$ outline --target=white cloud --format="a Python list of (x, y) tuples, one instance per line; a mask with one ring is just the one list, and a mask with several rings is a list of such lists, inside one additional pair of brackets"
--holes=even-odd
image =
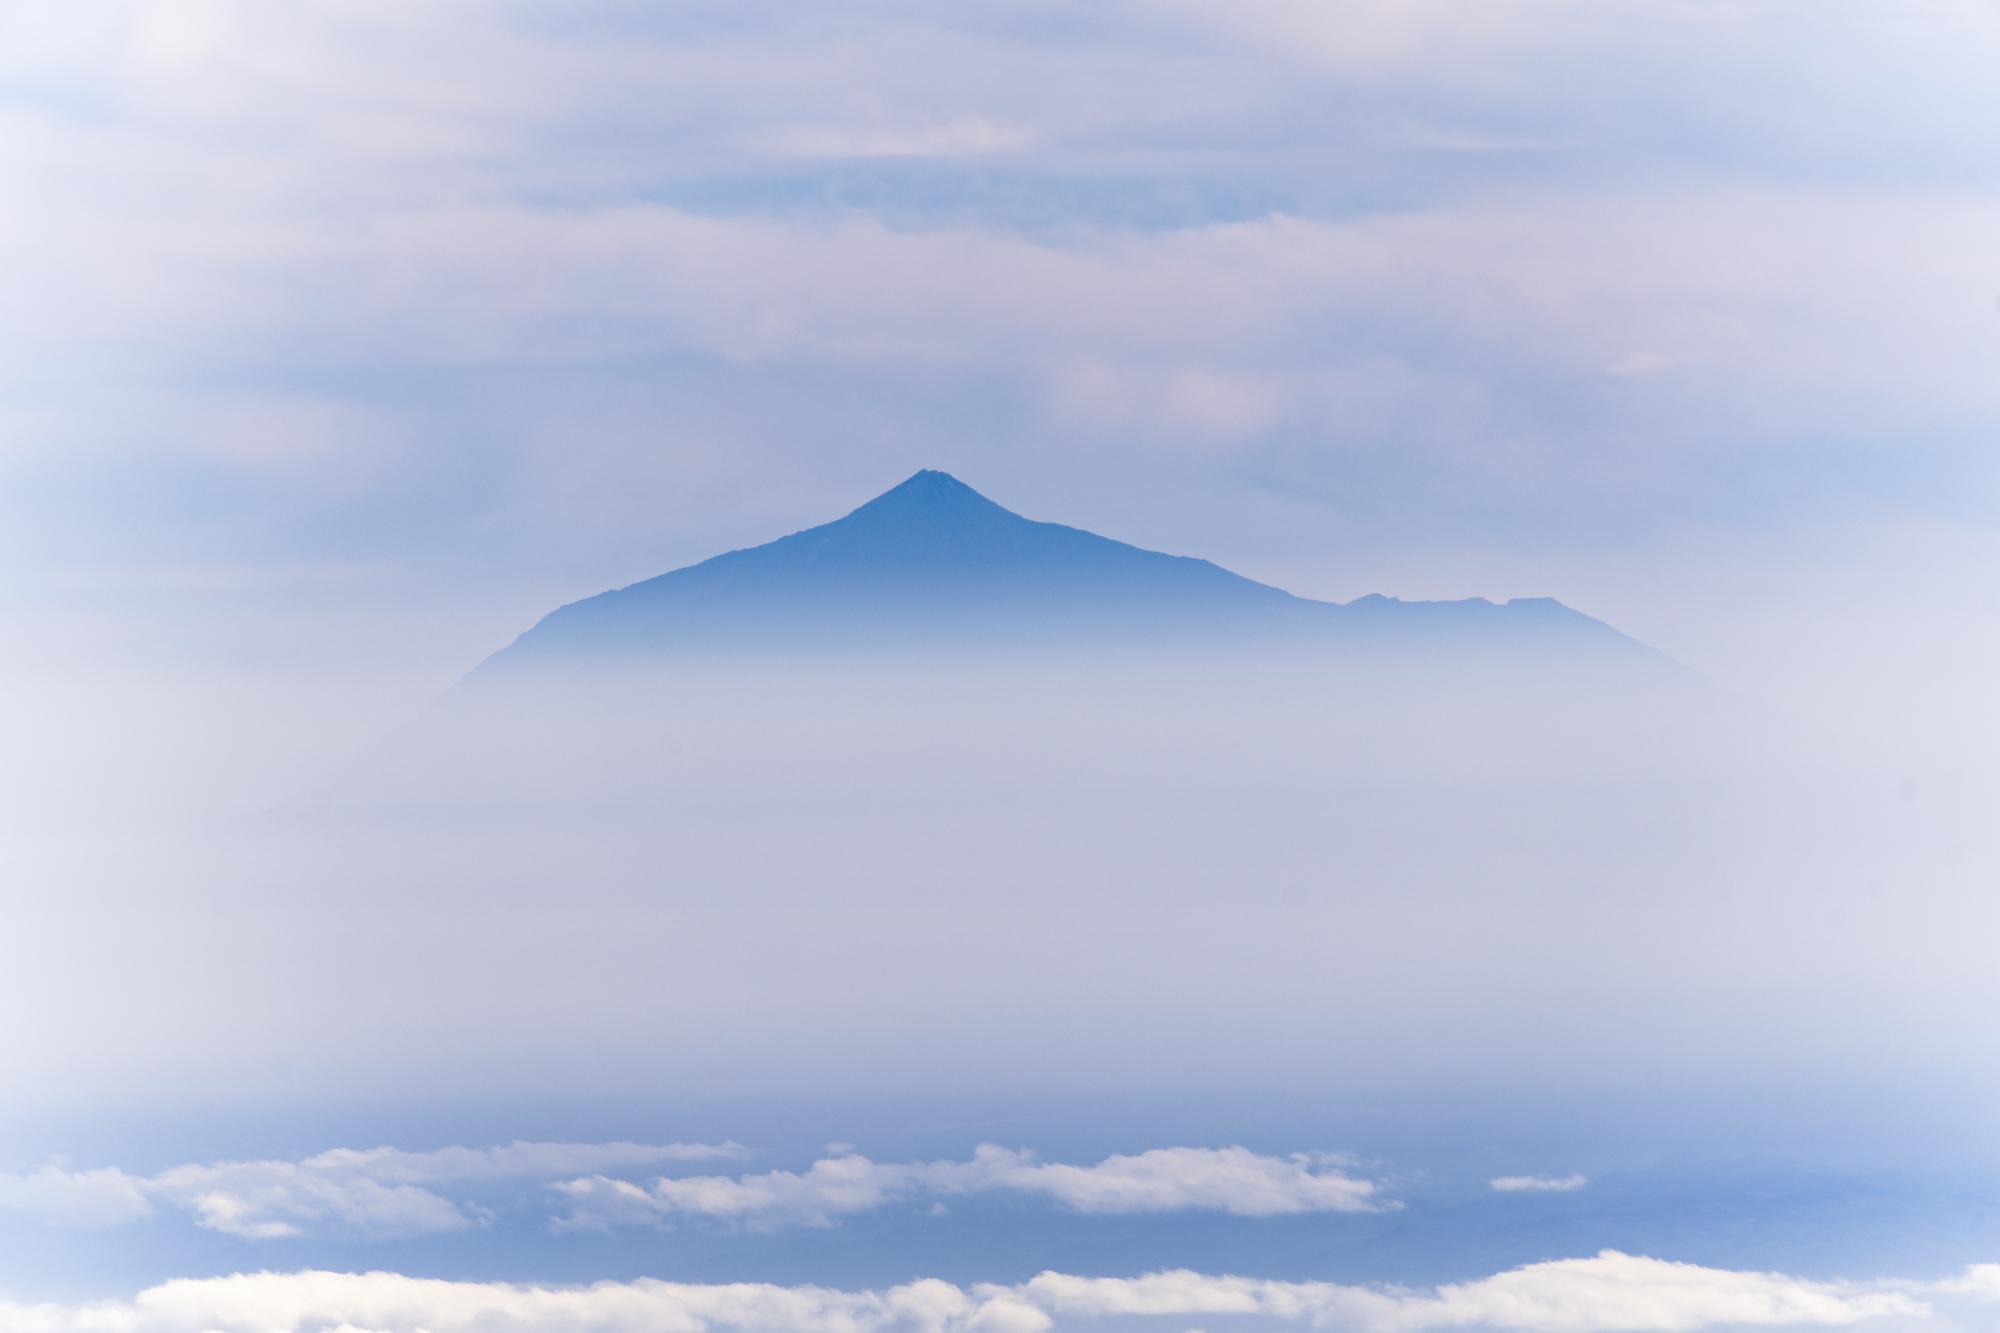
[(53, 1165), (27, 1176), (0, 1176), (0, 1207), (77, 1225), (112, 1226), (148, 1217), (155, 1202), (186, 1212), (202, 1227), (247, 1239), (266, 1240), (324, 1232), (381, 1240), (445, 1233), (485, 1225), (491, 1217), (481, 1205), (454, 1196), (453, 1186), (505, 1180), (551, 1181), (568, 1206), (556, 1224), (567, 1229), (612, 1229), (693, 1217), (758, 1230), (831, 1225), (842, 1217), (906, 1200), (1004, 1192), (1041, 1197), (1078, 1212), (1113, 1215), (1207, 1209), (1244, 1217), (1382, 1208), (1375, 1183), (1346, 1174), (1344, 1158), (1323, 1152), (1271, 1157), (1241, 1147), (1156, 1149), (1080, 1165), (1039, 1162), (1031, 1152), (984, 1144), (964, 1161), (877, 1163), (841, 1145), (803, 1171), (661, 1177), (643, 1185), (611, 1173), (747, 1156), (741, 1145), (517, 1142), (492, 1148), (454, 1147), (418, 1152), (386, 1147), (332, 1150), (304, 1158), (182, 1164), (146, 1177), (109, 1169), (75, 1172)]
[(699, 1286), (646, 1280), (572, 1288), (449, 1282), (378, 1273), (303, 1272), (175, 1281), (141, 1291), (132, 1301), (73, 1306), (0, 1304), (0, 1322), (13, 1333), (355, 1333), (467, 1333), (499, 1328), (525, 1333), (694, 1333), (704, 1330), (756, 1330), (767, 1333), (1038, 1333), (1049, 1326), (1048, 1317), (1009, 1293), (974, 1295), (944, 1282), (920, 1281), (880, 1291), (851, 1292), (758, 1284)]
[(1492, 1179), (1489, 1183), (1492, 1190), (1504, 1193), (1539, 1192), (1571, 1192), (1584, 1188), (1588, 1183), (1588, 1178), (1580, 1174), (1571, 1174), (1559, 1177), (1521, 1176), (1503, 1176)]
[(1771, 1273), (1727, 1271), (1606, 1251), (1592, 1259), (1568, 1260), (1531, 1265), (1476, 1282), (1441, 1287), (1434, 1297), (1412, 1301), (1409, 1310), (1417, 1327), (1486, 1324), (1497, 1328), (1532, 1329), (1539, 1333), (1584, 1333), (1603, 1328), (1668, 1331), (1713, 1327), (1842, 1326), (1877, 1317), (1923, 1315), (1927, 1308), (1910, 1292), (1854, 1283), (1809, 1281)]
[(691, 1162), (745, 1158), (749, 1151), (738, 1144), (671, 1143), (658, 1145), (629, 1142), (586, 1143), (518, 1141), (492, 1148), (449, 1147), (431, 1151), (415, 1152), (386, 1147), (367, 1149), (335, 1149), (306, 1159), (300, 1164), (308, 1169), (357, 1171), (378, 1179), (413, 1181), (477, 1180), (534, 1177), (547, 1178), (582, 1171), (629, 1168), (675, 1162)]
[(0, 1210), (23, 1212), (38, 1219), (64, 1226), (105, 1227), (141, 1220), (152, 1212), (142, 1181), (115, 1169), (101, 1168), (74, 1172), (52, 1163), (27, 1174), (0, 1174)]
[(658, 1179), (648, 1187), (599, 1175), (559, 1184), (573, 1208), (560, 1224), (571, 1229), (608, 1229), (676, 1216), (691, 1216), (740, 1223), (759, 1230), (794, 1226), (826, 1226), (842, 1215), (874, 1209), (920, 1190), (932, 1166), (879, 1164), (859, 1155), (845, 1154), (816, 1161), (805, 1172), (775, 1171), (737, 1177), (715, 1176)]
[(839, 1217), (922, 1196), (950, 1196), (1004, 1192), (1039, 1196), (1084, 1213), (1126, 1214), (1208, 1209), (1246, 1217), (1321, 1211), (1360, 1212), (1382, 1208), (1375, 1183), (1345, 1174), (1345, 1159), (1332, 1154), (1302, 1153), (1280, 1158), (1258, 1154), (1243, 1148), (1168, 1148), (1111, 1157), (1091, 1166), (1038, 1162), (1032, 1153), (984, 1144), (968, 1160), (882, 1164), (848, 1151), (816, 1161), (805, 1172), (777, 1171), (749, 1175), (661, 1178), (646, 1186), (600, 1174), (559, 1184), (572, 1207), (560, 1224), (568, 1228), (607, 1229), (683, 1217), (719, 1220), (761, 1230), (830, 1225)]
[(450, 1232), (484, 1224), (488, 1215), (477, 1205), (456, 1201), (434, 1187), (491, 1180), (547, 1180), (581, 1171), (632, 1169), (745, 1155), (740, 1145), (517, 1142), (494, 1148), (451, 1147), (420, 1153), (391, 1148), (337, 1149), (299, 1160), (232, 1161), (178, 1165), (146, 1178), (107, 1168), (73, 1173), (53, 1165), (26, 1176), (0, 1176), (0, 1208), (77, 1225), (112, 1226), (144, 1219), (157, 1201), (188, 1212), (201, 1227), (248, 1239), (275, 1239), (326, 1230), (377, 1240)]
[(1609, 1329), (1670, 1333), (1714, 1327), (1798, 1328), (1849, 1325), (1880, 1316), (1924, 1316), (1929, 1310), (1908, 1286), (1809, 1281), (1776, 1274), (1721, 1270), (1605, 1251), (1595, 1257), (1529, 1265), (1477, 1281), (1422, 1291), (1208, 1276), (1180, 1270), (1131, 1279), (1102, 1279), (1044, 1273), (1021, 1288), (1036, 1305), (1060, 1317), (1240, 1315), (1348, 1329), (1404, 1333), (1447, 1328), (1520, 1329), (1543, 1333), (1589, 1333)]
[(246, 1239), (264, 1240), (296, 1236), (324, 1228), (372, 1239), (385, 1240), (456, 1231), (480, 1224), (485, 1214), (417, 1185), (384, 1183), (361, 1173), (312, 1170), (299, 1163), (271, 1161), (176, 1167), (150, 1180), (147, 1187), (190, 1211), (199, 1226)]
[(1097, 1278), (1045, 1273), (1021, 1285), (957, 1286), (932, 1279), (864, 1292), (757, 1284), (697, 1285), (644, 1280), (571, 1287), (444, 1281), (382, 1273), (267, 1273), (167, 1282), (126, 1299), (85, 1304), (0, 1304), (0, 1322), (13, 1333), (325, 1333), (367, 1329), (377, 1333), (467, 1333), (503, 1327), (518, 1333), (722, 1333), (726, 1330), (798, 1333), (1038, 1333), (1055, 1328), (1220, 1316), (1357, 1333), (1427, 1333), (1431, 1330), (1500, 1330), (1536, 1333), (1691, 1333), (1709, 1329), (1801, 1330), (1876, 1325), (1891, 1319), (1898, 1329), (1965, 1327), (1957, 1319), (1990, 1317), (2000, 1296), (2000, 1266), (1978, 1266), (1947, 1282), (1823, 1281), (1681, 1264), (1607, 1251), (1591, 1258), (1535, 1264), (1471, 1282), (1422, 1289), (1272, 1281), (1171, 1270), (1132, 1278)]
[(1968, 1267), (1960, 1278), (1940, 1284), (1940, 1290), (1977, 1297), (1989, 1301), (2000, 1302), (2000, 1264), (1976, 1264)]
[(1214, 1149), (1182, 1147), (1152, 1150), (1134, 1155), (1115, 1155), (1092, 1167), (1032, 1163), (1023, 1154), (1004, 1161), (995, 1158), (993, 1178), (1001, 1188), (1044, 1194), (1080, 1211), (1094, 1213), (1135, 1213), (1206, 1209), (1242, 1216), (1267, 1216), (1319, 1211), (1359, 1212), (1379, 1209), (1375, 1183), (1346, 1175), (1340, 1168), (1347, 1160), (1334, 1154), (1302, 1153), (1283, 1158), (1261, 1155), (1240, 1147)]

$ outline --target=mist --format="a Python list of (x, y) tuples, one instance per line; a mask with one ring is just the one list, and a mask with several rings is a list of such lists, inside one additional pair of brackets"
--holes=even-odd
[(135, 822), (107, 807), (93, 837), (72, 810), (58, 839), (14, 841), (15, 881), (39, 884), (6, 961), (11, 1013), (30, 1015), (8, 1052), (23, 1085), (101, 1090), (144, 1068), (149, 1086), (193, 1089), (278, 1068), (302, 1097), (386, 1088), (417, 1066), (514, 1093), (558, 1082), (581, 1097), (699, 1077), (769, 1091), (803, 1087), (1112, 1088), (1275, 1078), (1296, 1086), (1592, 1087), (1640, 1076), (1719, 1080), (1758, 1066), (1860, 1076), (1889, 1059), (1946, 1076), (1987, 1060), (1989, 777), (1928, 755), (1886, 755), (1797, 727), (1698, 681), (1635, 691), (1624, 681), (1232, 658), (1197, 661), (1103, 655), (1009, 660), (843, 658), (753, 666), (694, 665), (527, 682), (440, 703), (311, 778), (218, 817)]

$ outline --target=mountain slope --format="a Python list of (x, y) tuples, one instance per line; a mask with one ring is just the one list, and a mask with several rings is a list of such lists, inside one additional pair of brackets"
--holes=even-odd
[(1207, 561), (1149, 551), (1064, 525), (1034, 521), (1008, 511), (946, 473), (925, 470), (840, 519), (561, 607), (489, 662), (483, 673), (597, 658), (983, 643), (1023, 648), (1044, 644), (1254, 645), (1268, 641), (1345, 650), (1394, 650), (1657, 656), (1604, 624), (1545, 598), (1509, 601), (1406, 602), (1376, 595), (1343, 605), (1312, 601), (1236, 575)]

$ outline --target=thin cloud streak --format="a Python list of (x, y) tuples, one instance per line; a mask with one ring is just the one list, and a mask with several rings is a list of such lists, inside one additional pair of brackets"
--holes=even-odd
[(1366, 1212), (1393, 1206), (1379, 1198), (1376, 1184), (1345, 1174), (1339, 1155), (1302, 1153), (1279, 1159), (1240, 1148), (1170, 1148), (1110, 1157), (1092, 1167), (1038, 1162), (1031, 1153), (984, 1143), (966, 1162), (880, 1163), (850, 1152), (823, 1158), (803, 1172), (777, 1171), (739, 1177), (662, 1178), (646, 1187), (600, 1175), (559, 1184), (573, 1207), (558, 1223), (561, 1228), (609, 1230), (685, 1218), (725, 1222), (760, 1231), (830, 1226), (841, 1216), (878, 1209), (893, 1202), (1010, 1192), (1044, 1198), (1079, 1213), (1111, 1215), (1207, 1210), (1243, 1217), (1263, 1217), (1319, 1211)]
[(1518, 1176), (1505, 1176), (1492, 1179), (1489, 1183), (1491, 1190), (1502, 1193), (1556, 1193), (1573, 1192), (1588, 1186), (1589, 1178), (1579, 1173), (1558, 1177)]
[(975, 156), (1016, 151), (1028, 147), (1033, 136), (1025, 129), (976, 116), (965, 116), (938, 123), (913, 126), (875, 126), (799, 125), (780, 128), (752, 137), (749, 145), (754, 152), (809, 158), (923, 158)]
[(567, 1208), (552, 1224), (560, 1231), (609, 1231), (685, 1218), (761, 1232), (832, 1225), (845, 1216), (897, 1204), (1003, 1192), (1039, 1198), (1080, 1214), (1116, 1215), (1206, 1210), (1247, 1218), (1316, 1212), (1367, 1212), (1397, 1206), (1380, 1198), (1375, 1183), (1346, 1174), (1344, 1156), (1317, 1152), (1273, 1158), (1240, 1147), (1155, 1149), (1084, 1166), (1039, 1162), (1032, 1152), (984, 1144), (968, 1160), (880, 1164), (848, 1150), (820, 1159), (802, 1172), (780, 1170), (737, 1176), (658, 1177), (645, 1186), (609, 1172), (748, 1156), (740, 1144), (514, 1143), (494, 1148), (451, 1147), (422, 1153), (389, 1148), (337, 1149), (299, 1160), (229, 1161), (180, 1165), (147, 1177), (109, 1168), (73, 1171), (53, 1164), (25, 1176), (0, 1176), (0, 1208), (77, 1227), (111, 1227), (147, 1220), (157, 1204), (187, 1213), (202, 1228), (257, 1242), (322, 1233), (379, 1242), (442, 1234), (489, 1225), (493, 1215), (480, 1204), (453, 1197), (452, 1187), (499, 1181), (548, 1182)]
[(111, 1168), (74, 1171), (53, 1164), (25, 1176), (0, 1176), (0, 1208), (71, 1226), (108, 1228), (151, 1218), (156, 1203), (188, 1213), (199, 1227), (250, 1240), (271, 1240), (321, 1232), (380, 1241), (446, 1233), (485, 1225), (491, 1217), (482, 1207), (450, 1198), (439, 1188), (488, 1181), (551, 1179), (582, 1170), (629, 1169), (745, 1156), (741, 1145), (517, 1142), (493, 1148), (452, 1147), (419, 1153), (390, 1148), (336, 1149), (300, 1160), (228, 1161), (179, 1165), (146, 1177)]

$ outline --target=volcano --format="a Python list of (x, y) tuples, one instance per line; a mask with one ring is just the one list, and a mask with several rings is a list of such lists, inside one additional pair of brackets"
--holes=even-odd
[(1004, 508), (946, 472), (924, 470), (837, 520), (560, 607), (487, 662), (481, 676), (589, 662), (861, 650), (1095, 648), (1137, 647), (1151, 653), (1302, 649), (1353, 657), (1387, 653), (1443, 660), (1537, 657), (1665, 665), (1659, 654), (1603, 623), (1546, 597), (1409, 602), (1377, 594), (1343, 604), (1305, 599), (1198, 559), (1147, 550), (1077, 528), (1029, 519)]

